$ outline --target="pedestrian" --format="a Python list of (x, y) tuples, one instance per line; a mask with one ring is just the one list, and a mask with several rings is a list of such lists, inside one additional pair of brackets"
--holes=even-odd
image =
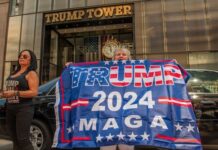
[[(118, 48), (114, 50), (112, 60), (131, 60), (131, 58), (130, 51), (126, 48)], [(119, 150), (134, 150), (134, 146), (132, 146), (124, 144), (119, 144), (119, 145), (105, 146), (100, 147), (100, 150), (116, 150), (117, 148), (117, 146), (118, 146)], [(67, 62), (65, 65), (66, 67), (70, 65), (73, 62)]]
[(18, 63), (17, 67), (13, 73), (6, 79), (5, 86), (6, 90), (3, 91), (3, 97), (6, 98), (6, 122), (9, 135), (13, 142), (13, 150), (33, 150), (33, 147), (30, 141), (30, 127), (33, 117), (34, 113), (34, 109), (33, 105), (32, 98), (38, 94), (39, 79), (36, 72), (37, 66), (37, 62), (35, 54), (30, 50), (25, 49), (20, 52), (18, 58)]
[[(114, 51), (112, 59), (115, 60), (130, 60), (131, 58), (130, 51), (126, 48), (119, 48)], [(116, 150), (117, 148), (117, 146), (118, 146), (119, 150), (134, 150), (134, 146), (127, 145), (123, 144), (119, 144), (119, 145), (106, 146), (103, 146), (99, 149), (102, 150)]]

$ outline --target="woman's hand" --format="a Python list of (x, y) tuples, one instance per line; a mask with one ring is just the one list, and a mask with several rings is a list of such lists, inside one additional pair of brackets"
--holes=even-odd
[(7, 98), (12, 97), (16, 95), (16, 91), (12, 90), (7, 90), (9, 91), (3, 91), (2, 96), (2, 97)]
[(67, 67), (71, 64), (73, 63), (71, 62), (66, 62), (65, 67)]

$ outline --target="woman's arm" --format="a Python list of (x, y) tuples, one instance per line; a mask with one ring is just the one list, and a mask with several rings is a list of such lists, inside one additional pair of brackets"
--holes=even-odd
[(37, 73), (34, 71), (30, 71), (26, 76), (27, 82), (28, 80), (29, 90), (23, 91), (18, 91), (17, 94), (19, 97), (27, 98), (36, 96), (38, 95), (39, 79)]
[(11, 90), (3, 91), (3, 97), (5, 98), (14, 97), (12, 96), (17, 96), (25, 98), (29, 98), (32, 97), (37, 96), (38, 92), (39, 80), (37, 73), (35, 71), (31, 71), (26, 75), (26, 79), (28, 83), (29, 89), (30, 90), (23, 91), (19, 91)]

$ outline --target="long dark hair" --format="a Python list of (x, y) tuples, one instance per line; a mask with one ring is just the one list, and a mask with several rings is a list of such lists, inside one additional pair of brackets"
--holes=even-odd
[(30, 65), (27, 70), (27, 72), (32, 71), (36, 71), (37, 67), (37, 61), (36, 56), (33, 51), (32, 51), (28, 49), (25, 49), (21, 51), (18, 56), (18, 61), (16, 70), (11, 74), (13, 74), (17, 73), (21, 68), (20, 64), (19, 63), (19, 59), (21, 55), (24, 51), (28, 51), (30, 55), (31, 59), (30, 60)]

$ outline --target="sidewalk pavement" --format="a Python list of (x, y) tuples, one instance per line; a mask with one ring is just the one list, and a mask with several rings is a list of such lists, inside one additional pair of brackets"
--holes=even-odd
[(13, 149), (12, 145), (13, 146), (11, 141), (3, 139), (0, 139), (0, 150), (11, 150)]

